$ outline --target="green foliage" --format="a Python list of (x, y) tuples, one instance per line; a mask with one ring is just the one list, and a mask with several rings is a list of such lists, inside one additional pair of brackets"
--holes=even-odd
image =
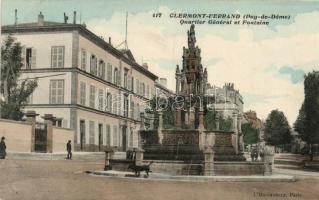
[(215, 125), (216, 112), (213, 110), (208, 110), (205, 115), (205, 116), (204, 120), (205, 118), (204, 125), (205, 129), (210, 131), (215, 129), (216, 128)]
[(149, 109), (146, 110), (146, 112), (154, 114), (154, 118), (155, 118), (153, 123), (154, 129), (157, 129), (159, 125), (159, 116), (157, 111), (160, 109), (162, 109), (163, 124), (163, 128), (165, 129), (169, 129), (174, 127), (174, 111), (172, 110), (171, 101), (170, 99), (166, 100), (168, 101), (168, 105), (164, 107), (165, 106), (161, 106), (164, 100), (159, 97), (153, 97), (150, 101), (149, 105)]
[[(205, 119), (204, 123), (205, 129), (210, 131), (216, 129), (216, 116), (217, 112), (213, 110), (208, 110), (205, 115)], [(232, 118), (229, 117), (225, 119), (223, 116), (219, 116), (219, 129), (223, 131), (230, 131), (232, 127)]]
[(303, 141), (308, 141), (308, 136), (310, 135), (306, 134), (305, 125), (305, 110), (304, 103), (303, 103), (299, 111), (298, 117), (297, 118), (294, 124), (294, 128), (296, 132), (297, 131)]
[(315, 72), (316, 71), (309, 73), (305, 76), (304, 85), (305, 96), (304, 105), (304, 128), (303, 139), (309, 144), (314, 144), (319, 143), (319, 71)]
[(259, 130), (254, 128), (253, 128), (251, 123), (243, 123), (241, 127), (243, 135), (244, 143), (247, 144), (254, 144), (258, 142), (259, 140)]
[(225, 119), (223, 119), (225, 118), (221, 116), (219, 119), (219, 126), (220, 130), (225, 131), (231, 131), (232, 125), (232, 119), (233, 118), (229, 117)]
[(290, 128), (287, 120), (283, 112), (282, 112), (278, 110), (272, 110), (270, 114), (268, 116), (266, 120), (265, 129), (265, 140), (267, 144), (276, 146), (277, 145), (286, 144), (290, 142), (291, 138), (290, 132)]
[(9, 35), (5, 40), (1, 49), (1, 88), (0, 86), (1, 91), (4, 95), (5, 100), (0, 102), (1, 106), (1, 117), (7, 119), (20, 120), (23, 116), (21, 109), (26, 105), (27, 99), (37, 86), (37, 80), (19, 80), (20, 72), (22, 65), (23, 58), (21, 57), (22, 47), (19, 42), (15, 42), (15, 38), (14, 38)]

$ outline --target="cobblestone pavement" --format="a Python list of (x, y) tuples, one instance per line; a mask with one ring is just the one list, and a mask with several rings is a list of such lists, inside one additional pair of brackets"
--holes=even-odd
[[(39, 160), (0, 160), (0, 200), (6, 200), (15, 199), (19, 200), (28, 199), (32, 200), (57, 199), (80, 199), (87, 200), (94, 199), (98, 200), (102, 199), (111, 200), (115, 199), (132, 200), (172, 200), (177, 199), (183, 200), (194, 199), (217, 200), (234, 199), (238, 200), (243, 199), (310, 199), (319, 200), (319, 195), (318, 191), (319, 185), (319, 180), (311, 177), (294, 182), (220, 182), (204, 183), (164, 181), (140, 181), (129, 179), (123, 179), (89, 176), (83, 172), (87, 170), (97, 170), (103, 168), (103, 161), (84, 161), (74, 160), (70, 161), (66, 160), (49, 161)], [(275, 195), (278, 197), (270, 197), (270, 195)]]

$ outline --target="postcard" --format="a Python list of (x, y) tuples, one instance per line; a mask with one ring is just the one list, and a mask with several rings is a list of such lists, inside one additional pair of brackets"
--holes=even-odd
[(66, 0), (1, 0), (0, 126), (0, 200), (21, 199), (41, 200), (46, 199), (134, 199), (139, 200), (148, 199), (168, 200), (187, 199), (299, 199), (319, 200), (319, 3), (315, 1), (245, 1), (205, 0), (201, 1), (135, 0)]

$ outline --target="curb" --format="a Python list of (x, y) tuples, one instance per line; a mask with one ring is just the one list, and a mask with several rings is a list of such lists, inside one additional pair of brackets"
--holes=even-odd
[(150, 173), (150, 177), (148, 178), (139, 177), (135, 177), (134, 173), (130, 172), (116, 171), (111, 170), (109, 171), (87, 171), (86, 173), (91, 174), (89, 175), (97, 176), (128, 179), (139, 181), (176, 181), (199, 182), (295, 182), (296, 180), (295, 176), (287, 175), (282, 175), (260, 176), (175, 176), (166, 174)]

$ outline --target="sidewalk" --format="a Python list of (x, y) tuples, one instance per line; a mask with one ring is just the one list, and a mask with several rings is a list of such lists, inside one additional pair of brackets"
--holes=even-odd
[[(67, 153), (62, 152), (54, 153), (45, 153), (25, 152), (7, 152), (7, 156), (6, 159), (19, 160), (62, 160), (66, 159)], [(72, 159), (75, 160), (104, 160), (105, 158), (105, 153), (103, 152), (72, 152)], [(116, 159), (125, 159), (127, 153), (123, 152), (115, 152), (114, 157)]]
[(276, 165), (274, 169), (273, 168), (273, 172), (274, 174), (283, 175), (292, 175), (296, 177), (297, 179), (301, 179), (310, 178), (319, 179), (319, 172), (306, 170), (298, 169), (297, 170), (291, 169), (276, 168)]

